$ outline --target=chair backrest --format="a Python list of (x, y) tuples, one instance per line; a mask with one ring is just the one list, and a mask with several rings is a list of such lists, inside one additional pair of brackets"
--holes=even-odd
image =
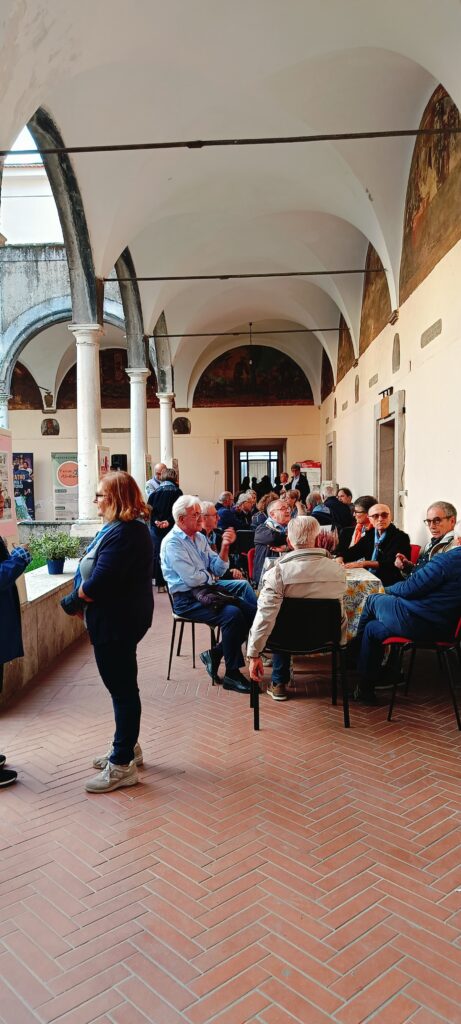
[(416, 564), (421, 548), (421, 546), (417, 544), (410, 544), (410, 559), (413, 564)]
[(247, 551), (254, 546), (254, 530), (250, 529), (236, 531), (236, 541), (233, 549), (240, 554), (249, 552)]
[(461, 639), (461, 617), (460, 617), (456, 628), (454, 636), (455, 640), (459, 642)]
[(266, 645), (270, 650), (288, 651), (294, 654), (307, 653), (322, 649), (331, 644), (340, 644), (342, 612), (341, 601), (334, 599), (284, 598), (273, 629)]
[(253, 579), (254, 565), (255, 551), (255, 547), (253, 547), (248, 550), (247, 554), (248, 564), (248, 576), (251, 581)]

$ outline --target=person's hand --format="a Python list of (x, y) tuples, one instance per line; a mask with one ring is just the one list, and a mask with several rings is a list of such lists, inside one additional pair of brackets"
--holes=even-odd
[(249, 671), (250, 677), (253, 681), (258, 683), (261, 682), (264, 677), (264, 668), (261, 656), (254, 658), (249, 658)]
[(335, 556), (335, 560), (339, 563), (342, 564), (344, 564), (344, 558), (341, 556)]
[(162, 521), (156, 521), (155, 523), (156, 527), (160, 529), (164, 529), (168, 527), (169, 524), (167, 519)]
[(236, 532), (233, 527), (229, 527), (224, 530), (222, 537), (222, 544), (228, 546), (235, 542), (236, 538)]
[(405, 569), (412, 564), (410, 560), (400, 553), (398, 553), (395, 559), (394, 566), (400, 570), (404, 570)]
[(93, 599), (87, 596), (83, 590), (83, 586), (81, 585), (78, 592), (78, 597), (89, 603), (93, 603)]
[(233, 579), (240, 580), (238, 579), (243, 579), (243, 572), (236, 568), (232, 568), (234, 569), (230, 569), (230, 575), (231, 575)]

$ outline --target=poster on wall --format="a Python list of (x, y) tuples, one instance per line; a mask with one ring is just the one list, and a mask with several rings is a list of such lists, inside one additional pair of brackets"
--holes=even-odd
[(33, 471), (33, 453), (13, 453), (13, 477), (14, 495), (16, 511), (16, 516), (18, 520), (35, 520), (34, 482)]
[(145, 460), (146, 468), (145, 473), (146, 471), (146, 481), (150, 480), (153, 476), (153, 460), (151, 454), (146, 454)]
[(322, 481), (321, 476), (322, 467), (320, 462), (312, 460), (299, 460), (299, 463), (301, 470), (307, 477), (311, 491), (319, 488)]
[(66, 520), (78, 520), (78, 472), (77, 453), (57, 453), (51, 453), (55, 520), (59, 521)]
[(9, 431), (4, 430), (0, 430), (0, 535), (7, 537), (15, 536), (17, 532), (14, 502), (14, 494), (12, 464), (12, 452), (11, 435)]
[(110, 450), (108, 447), (97, 445), (98, 471), (98, 475), (100, 480), (109, 472), (110, 468)]

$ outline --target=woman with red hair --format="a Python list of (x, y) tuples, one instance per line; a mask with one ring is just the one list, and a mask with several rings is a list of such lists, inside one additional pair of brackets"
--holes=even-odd
[(150, 519), (150, 508), (145, 502), (136, 481), (126, 472), (119, 471), (106, 474), (99, 483), (95, 498), (98, 513), (104, 524), (80, 562), (79, 597), (100, 675), (112, 698), (115, 718), (115, 735), (107, 753), (93, 761), (93, 766), (103, 770), (85, 785), (88, 792), (105, 792), (138, 782), (137, 767), (144, 761), (138, 741), (141, 713), (141, 704), (138, 689), (136, 647), (152, 623), (153, 607), (152, 577), (153, 559), (153, 545), (147, 523)]

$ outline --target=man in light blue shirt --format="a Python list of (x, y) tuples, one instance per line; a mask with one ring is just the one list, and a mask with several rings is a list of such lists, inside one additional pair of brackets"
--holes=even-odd
[[(240, 645), (246, 640), (256, 612), (257, 600), (251, 586), (244, 580), (220, 580), (229, 567), (229, 548), (235, 539), (235, 531), (231, 528), (224, 531), (219, 555), (212, 551), (206, 537), (200, 533), (202, 525), (200, 501), (193, 495), (183, 495), (173, 504), (172, 513), (175, 523), (174, 527), (161, 543), (161, 558), (162, 570), (172, 598), (175, 613), (196, 621), (221, 628), (222, 641), (210, 651), (203, 652), (200, 657), (209, 675), (216, 680), (219, 663), (224, 655), (226, 670), (222, 683), (224, 689), (250, 694), (250, 685), (239, 669), (245, 664)], [(226, 591), (234, 598), (238, 599), (235, 604), (225, 604), (219, 608), (203, 605), (193, 592), (197, 587), (214, 586), (218, 582), (220, 591)]]

